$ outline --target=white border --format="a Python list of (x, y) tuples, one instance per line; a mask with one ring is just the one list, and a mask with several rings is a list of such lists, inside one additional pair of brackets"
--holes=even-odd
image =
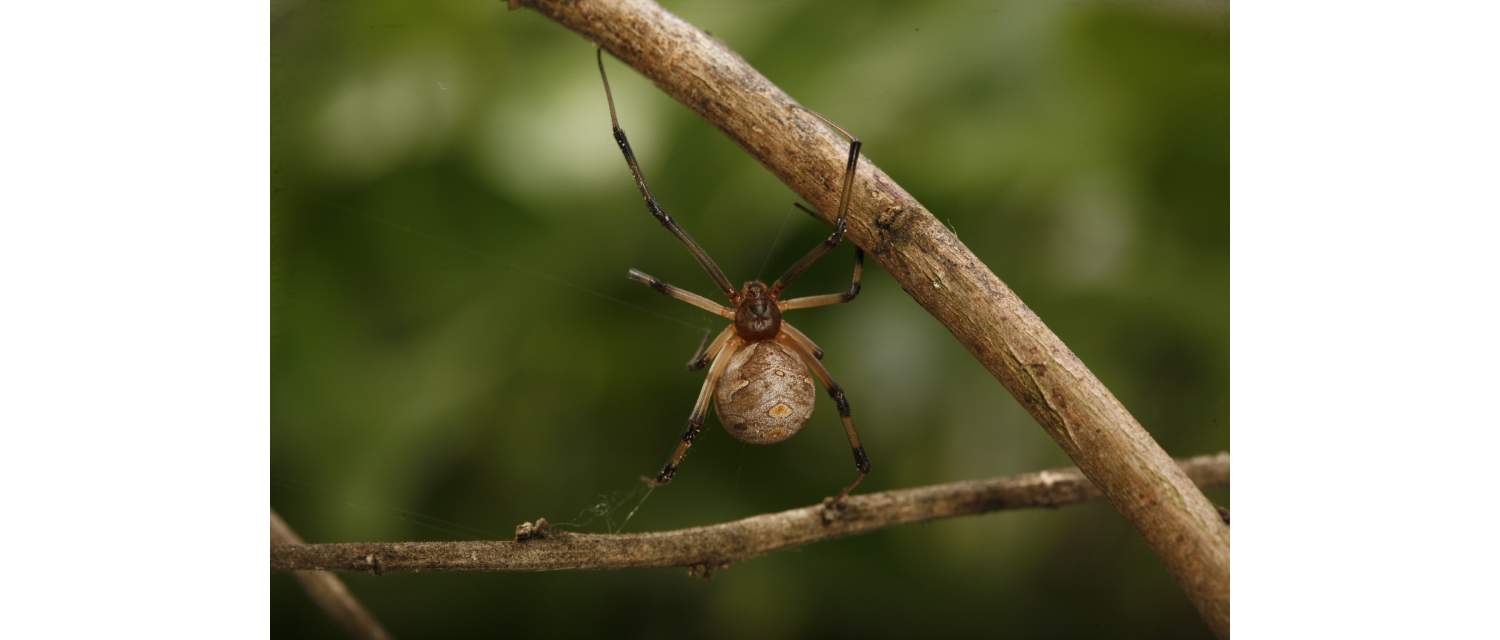
[(0, 156), (4, 162), (0, 191), (0, 301), (0, 425), (4, 425), (0, 478), (5, 497), (6, 603), (2, 637), (264, 637), (269, 634), (267, 548), (269, 433), (268, 11), (265, 4), (224, 2), (24, 3), (9, 5), (0, 24)]
[(1497, 532), (1487, 499), (1496, 482), (1487, 475), (1500, 421), (1488, 407), (1496, 381), (1495, 259), (1500, 103), (1495, 97), (1500, 68), (1494, 5), (1479, 3), (1254, 3), (1234, 4), (1232, 44), (1232, 431), (1234, 464), (1233, 621), (1239, 637), (1471, 637), (1495, 633), (1487, 609), (1493, 599)]

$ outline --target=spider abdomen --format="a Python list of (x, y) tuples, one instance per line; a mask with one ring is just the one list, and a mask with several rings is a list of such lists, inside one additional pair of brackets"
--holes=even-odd
[(785, 440), (799, 431), (812, 414), (815, 396), (815, 387), (806, 367), (794, 352), (778, 343), (770, 341), (751, 342), (733, 355), (715, 391), (715, 406), (722, 422), (730, 435), (741, 441), (753, 444), (771, 444)]

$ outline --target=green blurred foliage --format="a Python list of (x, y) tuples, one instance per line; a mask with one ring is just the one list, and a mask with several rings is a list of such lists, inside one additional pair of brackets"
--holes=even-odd
[[(675, 443), (703, 377), (681, 366), (716, 319), (624, 279), (629, 266), (706, 294), (713, 288), (684, 250), (645, 213), (612, 140), (590, 44), (532, 11), (507, 12), (500, 1), (428, 2), (272, 1), (272, 505), (310, 541), (508, 538), (516, 523), (542, 516), (591, 532), (619, 525), (638, 476), (654, 472)], [(725, 41), (786, 91), (862, 136), (867, 156), (914, 193), (1050, 325), (1175, 456), (1228, 449), (1228, 9), (1206, 1), (825, 2), (696, 0), (665, 5)], [(751, 560), (703, 582), (674, 569), (543, 574), (347, 576), (350, 586), (398, 636), (824, 636), (994, 635), (1148, 637), (1208, 636), (1188, 602), (1128, 523), (1098, 503), (1051, 512), (1017, 512), (904, 527)], [(847, 390), (875, 469), (864, 491), (1063, 467), (1069, 461), (993, 378), (873, 263), (855, 304), (801, 312), (793, 319), (829, 353), (825, 361)], [(777, 273), (828, 231), (789, 206), (795, 196), (719, 132), (614, 59), (609, 61), (621, 117), (658, 197), (737, 281)], [(813, 503), (851, 479), (848, 450), (831, 403), (824, 397), (803, 436), (762, 448), (731, 441), (713, 419), (674, 483), (646, 501), (626, 530), (643, 531), (702, 524)], [(323, 637), (338, 633), (287, 575), (273, 576), (273, 628), (277, 635)], [(852, 249), (842, 248), (794, 287), (801, 295), (845, 288)]]

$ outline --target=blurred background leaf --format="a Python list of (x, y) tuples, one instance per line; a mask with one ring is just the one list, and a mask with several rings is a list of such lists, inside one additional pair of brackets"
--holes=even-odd
[[(590, 45), (531, 11), (506, 12), (503, 1), (430, 2), (272, 1), (272, 504), (308, 541), (509, 538), (516, 523), (542, 516), (587, 532), (620, 526), (642, 475), (654, 472), (675, 443), (702, 379), (681, 366), (716, 319), (624, 279), (631, 266), (705, 294), (713, 288), (688, 255), (644, 211), (612, 139)], [(688, 0), (664, 6), (723, 40), (800, 101), (859, 134), (868, 156), (926, 204), (1060, 335), (1174, 456), (1229, 448), (1228, 5), (1190, 0), (862, 2)], [(1100, 504), (1051, 512), (1011, 513), (896, 529), (751, 560), (705, 582), (669, 569), (601, 573), (347, 576), (351, 587), (395, 634), (411, 637), (493, 636), (535, 631), (551, 636), (975, 635), (1161, 637), (1209, 635), (1168, 574), (1122, 517)], [(865, 491), (1062, 467), (1069, 462), (1005, 390), (875, 265), (855, 304), (798, 313), (797, 323), (829, 353), (825, 361), (847, 391), (875, 468)], [(621, 117), (657, 196), (737, 281), (774, 275), (828, 232), (790, 206), (794, 196), (723, 135), (618, 62), (609, 60)], [(847, 483), (853, 472), (832, 404), (824, 397), (803, 435), (771, 448), (735, 443), (713, 419), (673, 484), (643, 503), (627, 530), (642, 531), (702, 524), (813, 503)], [(287, 575), (273, 576), (273, 629), (278, 635), (320, 637), (338, 634)], [(843, 248), (796, 285), (797, 294), (844, 289), (853, 249)]]

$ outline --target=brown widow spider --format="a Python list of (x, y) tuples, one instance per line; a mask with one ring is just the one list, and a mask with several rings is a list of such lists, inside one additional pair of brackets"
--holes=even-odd
[(633, 268), (628, 277), (668, 296), (733, 321), (712, 342), (701, 346), (688, 363), (689, 370), (710, 369), (688, 420), (687, 428), (669, 460), (650, 483), (654, 486), (669, 483), (701, 430), (711, 397), (727, 431), (738, 440), (754, 444), (772, 444), (789, 438), (801, 429), (813, 411), (814, 386), (806, 371), (811, 370), (834, 400), (853, 453), (858, 476), (827, 504), (836, 508), (870, 471), (870, 462), (860, 442), (844, 392), (820, 361), (824, 353), (808, 337), (781, 318), (783, 312), (850, 302), (859, 293), (864, 252), (856, 247), (851, 287), (845, 292), (781, 300), (780, 296), (789, 283), (842, 242), (846, 229), (846, 215), (862, 142), (824, 117), (809, 111), (851, 140), (833, 234), (793, 264), (771, 286), (754, 279), (737, 291), (707, 252), (662, 209), (651, 193), (624, 132), (619, 125), (600, 50), (595, 52), (610, 111), (613, 134), (652, 216), (683, 243), (733, 305), (728, 308), (708, 298), (668, 284)]

